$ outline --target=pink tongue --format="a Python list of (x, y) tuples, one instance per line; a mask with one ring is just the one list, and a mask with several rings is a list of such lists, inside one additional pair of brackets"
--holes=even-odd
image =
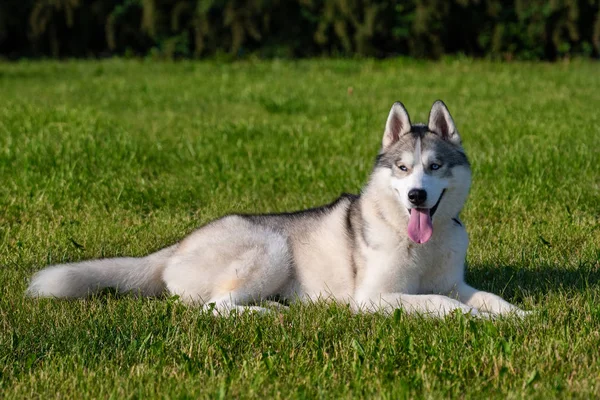
[(408, 235), (410, 239), (416, 243), (424, 243), (428, 241), (431, 237), (433, 232), (432, 221), (430, 215), (430, 209), (422, 209), (412, 208), (410, 211), (410, 217), (408, 225)]

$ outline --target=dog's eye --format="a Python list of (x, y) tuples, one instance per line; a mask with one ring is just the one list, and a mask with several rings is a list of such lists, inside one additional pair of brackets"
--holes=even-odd
[(402, 171), (407, 171), (407, 167), (404, 165), (398, 165), (398, 168)]
[(432, 163), (430, 166), (431, 170), (436, 170), (440, 169), (441, 165), (436, 163)]

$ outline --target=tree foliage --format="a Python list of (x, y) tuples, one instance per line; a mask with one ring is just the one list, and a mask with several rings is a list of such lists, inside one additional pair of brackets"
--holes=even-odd
[(403, 1), (381, 0), (56, 0), (3, 0), (0, 4), (0, 53), (10, 57), (33, 56), (70, 57), (134, 54), (167, 57), (198, 57), (222, 54), (238, 56), (253, 52), (266, 57), (278, 56), (289, 57), (323, 55), (352, 55), (384, 57), (398, 54), (432, 58), (455, 53), (505, 59), (556, 59), (576, 55), (597, 57), (600, 53), (600, 0), (413, 0)]

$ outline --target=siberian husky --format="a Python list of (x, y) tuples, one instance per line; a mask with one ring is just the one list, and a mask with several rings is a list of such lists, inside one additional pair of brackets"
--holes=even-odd
[(461, 144), (461, 139), (449, 111), (441, 100), (433, 104), (427, 124), (412, 124), (403, 103), (394, 103), (387, 119), (381, 148), (369, 179), (360, 195), (344, 195), (329, 205), (297, 212), (267, 215), (228, 215), (205, 225), (177, 244), (142, 258), (116, 258), (95, 260), (52, 266), (37, 272), (26, 293), (34, 297), (79, 298), (109, 287), (146, 296), (157, 296), (167, 291), (187, 303), (200, 305), (218, 314), (228, 311), (268, 311), (261, 305), (274, 298), (290, 301), (331, 300), (348, 304), (356, 311), (387, 312), (400, 308), (409, 313), (443, 316), (456, 310), (476, 315), (526, 314), (496, 295), (473, 288), (464, 281), (465, 264), (468, 236), (459, 215), (467, 198), (471, 181), (470, 165)]

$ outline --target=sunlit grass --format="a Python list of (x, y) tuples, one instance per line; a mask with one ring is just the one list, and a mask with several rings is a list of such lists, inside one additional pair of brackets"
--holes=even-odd
[[(51, 62), (0, 64), (0, 388), (4, 398), (299, 397), (428, 397), (510, 398), (593, 397), (600, 395), (600, 152), (600, 76), (596, 63), (546, 64), (495, 64), (462, 60), (440, 62), (325, 60), (220, 64), (211, 62), (153, 63), (114, 60), (99, 62)], [(31, 300), (22, 297), (30, 275), (46, 264), (107, 256), (142, 255), (176, 242), (201, 224), (229, 212), (259, 213), (300, 209), (329, 202), (343, 192), (359, 192), (373, 163), (389, 108), (395, 99), (405, 102), (413, 121), (424, 121), (434, 100), (444, 99), (459, 128), (474, 169), (473, 191), (462, 217), (471, 235), (467, 281), (536, 313), (525, 321), (482, 321), (456, 315), (442, 321), (403, 316), (354, 315), (342, 306), (294, 305), (287, 312), (218, 320), (170, 299), (136, 299), (108, 294), (84, 301)]]

